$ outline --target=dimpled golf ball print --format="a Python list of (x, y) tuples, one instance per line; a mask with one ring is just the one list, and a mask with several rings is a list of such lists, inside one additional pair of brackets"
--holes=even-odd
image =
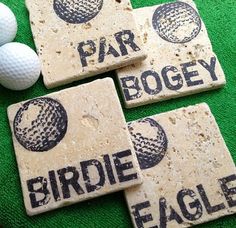
[(42, 152), (47, 151), (55, 147), (64, 137), (66, 133), (67, 129), (67, 124), (68, 120), (67, 118), (67, 114), (63, 106), (57, 101), (50, 98), (38, 98), (25, 103), (21, 108), (20, 108), (15, 117), (14, 122), (14, 133), (16, 138), (21, 145), (26, 149), (30, 151), (37, 152)]
[(166, 134), (164, 130), (154, 119), (150, 118), (146, 118), (138, 121), (136, 122), (130, 123), (129, 122), (128, 127), (134, 147), (139, 163), (141, 169), (147, 169), (156, 166), (164, 157), (166, 153), (168, 144), (168, 140)]
[(63, 20), (69, 23), (76, 24), (85, 23), (89, 21), (95, 17), (99, 13), (102, 8), (103, 4), (103, 0), (54, 0), (54, 4), (53, 5), (55, 13)]
[(158, 7), (154, 13), (152, 21), (154, 28), (160, 37), (165, 40), (172, 43), (185, 43), (190, 41), (196, 37), (199, 33), (201, 29), (201, 20), (199, 15), (193, 7), (188, 4), (184, 2), (175, 2), (173, 3), (169, 3)]

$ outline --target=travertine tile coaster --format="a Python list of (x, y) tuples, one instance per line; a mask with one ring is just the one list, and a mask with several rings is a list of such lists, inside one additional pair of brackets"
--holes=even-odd
[(143, 175), (144, 181), (142, 185), (131, 188), (125, 191), (126, 196), (133, 222), (135, 227), (139, 228), (188, 227), (196, 224), (203, 223), (227, 215), (232, 214), (236, 212), (236, 172), (234, 163), (226, 146), (220, 132), (216, 122), (209, 108), (206, 104), (197, 105), (189, 107), (135, 121), (128, 124), (131, 136)]
[(212, 49), (205, 25), (202, 21), (193, 1), (188, 0), (169, 3), (151, 7), (147, 7), (134, 10), (135, 19), (141, 32), (145, 50), (148, 54), (148, 58), (143, 62), (139, 63), (117, 70), (118, 78), (125, 102), (126, 107), (130, 108), (146, 104), (183, 96), (221, 87), (225, 84), (225, 77), (219, 62)]
[(10, 106), (8, 110), (8, 115), (13, 135), (14, 146), (19, 169), (24, 198), (25, 205), (28, 215), (33, 215), (81, 201), (116, 191), (141, 183), (140, 174), (140, 170), (137, 159), (133, 150), (133, 147), (112, 79), (103, 79), (87, 84), (55, 93), (42, 97)]
[(35, 42), (42, 65), (42, 72), (45, 85), (48, 89), (54, 87), (101, 73), (121, 67), (144, 59), (145, 55), (142, 50), (142, 44), (141, 39), (136, 27), (132, 13), (132, 8), (129, 0), (124, 0), (120, 1), (116, 0), (41, 0), (40, 2), (36, 0), (26, 0), (26, 4), (30, 14), (31, 26)]

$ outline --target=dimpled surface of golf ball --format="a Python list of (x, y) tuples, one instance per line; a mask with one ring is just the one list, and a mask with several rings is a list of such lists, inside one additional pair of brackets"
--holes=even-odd
[(194, 8), (192, 8), (189, 4), (182, 2), (173, 2), (175, 3), (170, 3), (162, 5), (163, 6), (158, 7), (154, 13), (152, 21), (154, 28), (160, 37), (165, 40), (169, 42), (176, 43), (185, 43), (190, 41), (196, 37), (199, 33), (201, 29), (201, 20), (199, 15)]
[(154, 119), (150, 118), (146, 118), (138, 121), (137, 122), (133, 122), (128, 124), (128, 127), (134, 147), (138, 160), (141, 170), (151, 168), (159, 164), (164, 157), (166, 153), (168, 144), (168, 140), (166, 134), (164, 130)]
[(0, 4), (0, 46), (1, 46), (14, 40), (15, 37), (17, 32), (17, 22), (15, 17), (12, 11), (5, 5), (1, 3)]
[(30, 151), (37, 152), (44, 152), (49, 150), (55, 147), (64, 137), (66, 133), (67, 129), (67, 114), (63, 106), (57, 101), (53, 99), (49, 98), (37, 98), (23, 104), (23, 105), (18, 111), (15, 117), (13, 125), (14, 129), (14, 133), (16, 138), (21, 145), (25, 148)]
[(89, 21), (95, 17), (99, 13), (102, 8), (103, 2), (103, 0), (54, 0), (54, 5), (53, 3), (54, 10), (56, 13), (60, 18), (68, 23), (78, 24), (81, 23), (85, 23)]
[(5, 87), (12, 90), (22, 90), (27, 89), (33, 85), (38, 79), (40, 75), (40, 64), (39, 59), (36, 53), (29, 47), (23, 44), (17, 43), (9, 43), (0, 47), (0, 84)]

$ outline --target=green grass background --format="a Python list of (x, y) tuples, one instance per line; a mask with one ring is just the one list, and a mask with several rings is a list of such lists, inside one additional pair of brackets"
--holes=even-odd
[[(31, 227), (51, 227), (104, 228), (130, 228), (132, 225), (126, 205), (123, 193), (119, 192), (82, 203), (73, 205), (34, 217), (28, 217), (25, 212), (17, 166), (6, 112), (7, 107), (12, 104), (21, 101), (43, 95), (68, 87), (77, 85), (104, 77), (111, 77), (117, 82), (114, 72), (108, 73), (52, 90), (48, 90), (43, 86), (42, 78), (31, 88), (22, 92), (15, 92), (5, 89), (0, 86), (0, 196), (0, 225), (7, 228), (22, 227), (26, 228)], [(213, 45), (214, 50), (218, 56), (227, 77), (227, 85), (222, 89), (203, 93), (195, 95), (154, 104), (128, 110), (124, 108), (125, 117), (127, 121), (171, 110), (178, 108), (203, 102), (207, 102), (216, 118), (228, 147), (235, 161), (236, 161), (236, 0), (195, 0), (201, 15), (208, 29), (209, 35)], [(35, 49), (33, 41), (28, 18), (28, 13), (24, 5), (24, 0), (0, 0), (11, 8), (16, 15), (18, 22), (19, 28), (16, 41), (24, 43)], [(200, 226), (206, 228), (232, 228), (236, 227), (236, 216), (232, 215)], [(134, 8), (167, 2), (166, 0), (131, 0)]]

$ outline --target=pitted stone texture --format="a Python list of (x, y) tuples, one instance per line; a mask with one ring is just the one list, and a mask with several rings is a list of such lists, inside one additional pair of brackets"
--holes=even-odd
[(133, 147), (114, 84), (111, 79), (103, 79), (87, 84), (57, 92), (49, 95), (13, 105), (8, 108), (8, 115), (13, 137), (13, 141), (20, 175), (26, 210), (28, 215), (34, 215), (78, 202), (123, 189), (141, 183), (140, 169), (134, 152)]
[(41, 61), (44, 83), (47, 88), (51, 88), (112, 70), (129, 65), (129, 64), (143, 60), (146, 56), (142, 49), (143, 45), (132, 14), (132, 8), (129, 0), (116, 1), (116, 0), (59, 0), (44, 0), (39, 2), (36, 0), (27, 0), (26, 4), (30, 14), (31, 27), (34, 37), (35, 44)]
[(193, 94), (221, 87), (226, 84), (224, 73), (216, 56), (212, 49), (206, 28), (193, 1), (189, 0), (184, 0), (134, 10), (134, 16), (142, 37), (144, 48), (148, 55), (145, 61), (122, 68), (117, 70), (117, 75), (123, 95), (126, 107), (130, 108), (169, 99)]
[(134, 226), (138, 228), (163, 227), (173, 228), (180, 227), (188, 227), (213, 220), (236, 212), (236, 172), (234, 163), (226, 146), (216, 122), (207, 104), (200, 104), (195, 106), (192, 106), (161, 114), (128, 123), (128, 125), (142, 172), (144, 180), (142, 185), (125, 190), (125, 193)]

